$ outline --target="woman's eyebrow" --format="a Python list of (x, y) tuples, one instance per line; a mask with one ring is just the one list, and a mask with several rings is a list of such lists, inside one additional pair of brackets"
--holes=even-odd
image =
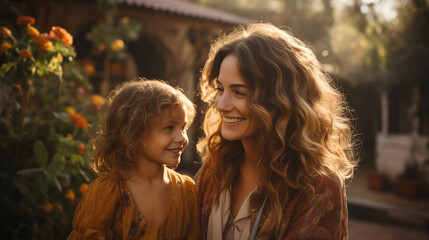
[[(230, 87), (232, 88), (236, 88), (240, 87), (244, 88), (248, 88), (248, 86), (243, 84), (231, 84)], [(217, 84), (221, 85), (222, 86), (223, 86), (221, 82), (218, 80), (216, 80)]]

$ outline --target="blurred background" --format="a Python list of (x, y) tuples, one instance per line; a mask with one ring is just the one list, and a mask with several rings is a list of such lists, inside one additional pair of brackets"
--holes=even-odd
[(1, 213), (0, 232), (8, 239), (65, 239), (71, 230), (71, 219), (82, 194), (95, 176), (89, 169), (90, 143), (96, 132), (108, 92), (122, 82), (137, 77), (162, 79), (174, 86), (180, 86), (197, 106), (198, 113), (189, 133), (191, 141), (177, 170), (192, 176), (201, 165), (195, 146), (202, 133), (201, 125), (206, 106), (198, 97), (198, 81), (213, 40), (237, 26), (257, 22), (270, 22), (288, 31), (310, 45), (337, 87), (344, 93), (353, 115), (360, 162), (354, 178), (347, 188), (350, 219), (350, 239), (428, 239), (429, 219), (429, 0), (156, 0), (0, 0), (0, 111)]

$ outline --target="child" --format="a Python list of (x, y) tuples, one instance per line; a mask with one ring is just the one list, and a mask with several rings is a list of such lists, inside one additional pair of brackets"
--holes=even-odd
[(110, 93), (110, 106), (103, 129), (95, 141), (95, 151), (93, 159), (93, 170), (98, 174), (98, 178), (93, 181), (83, 196), (77, 208), (73, 221), (73, 230), (67, 239), (198, 239), (199, 233), (198, 208), (195, 189), (193, 180), (170, 169), (166, 166), (178, 166), (183, 151), (188, 144), (187, 130), (195, 115), (195, 108), (191, 101), (180, 91), (160, 81), (142, 79), (125, 83), (118, 87)]

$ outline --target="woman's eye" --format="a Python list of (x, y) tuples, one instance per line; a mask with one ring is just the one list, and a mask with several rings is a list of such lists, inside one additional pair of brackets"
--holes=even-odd
[(175, 128), (172, 126), (167, 126), (169, 127), (165, 127), (164, 129), (170, 131), (171, 131)]
[(238, 95), (242, 96), (246, 96), (247, 94), (247, 93), (240, 91), (239, 91), (234, 92)]
[(218, 87), (214, 88), (219, 92), (223, 92), (224, 90), (222, 88)]

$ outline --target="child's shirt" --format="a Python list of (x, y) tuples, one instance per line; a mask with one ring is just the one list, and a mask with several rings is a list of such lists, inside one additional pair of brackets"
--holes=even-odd
[(73, 221), (73, 232), (69, 235), (68, 240), (81, 239), (189, 239), (199, 239), (199, 220), (198, 205), (194, 182), (190, 177), (182, 175), (168, 168), (167, 172), (171, 182), (171, 190), (169, 208), (168, 212), (163, 221), (159, 226), (155, 226), (145, 220), (139, 211), (125, 182), (120, 180), (112, 175), (108, 175), (100, 176), (91, 183), (78, 206)]

